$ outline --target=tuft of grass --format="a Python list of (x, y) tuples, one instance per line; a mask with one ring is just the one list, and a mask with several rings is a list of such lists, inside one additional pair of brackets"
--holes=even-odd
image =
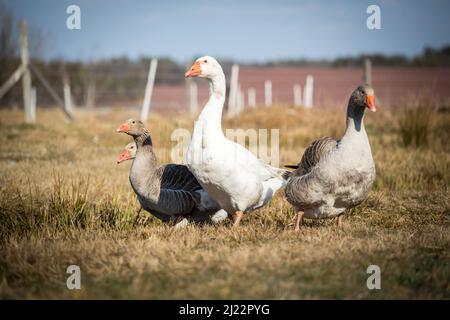
[(419, 147), (428, 146), (429, 142), (430, 134), (433, 128), (433, 121), (434, 121), (436, 112), (434, 107), (429, 103), (420, 103), (419, 105), (415, 105), (403, 108), (400, 112), (400, 116), (398, 122), (400, 135), (404, 146), (414, 146)]
[(22, 191), (19, 187), (3, 190), (0, 202), (0, 243), (12, 235), (27, 237), (43, 232), (47, 234), (70, 233), (70, 230), (98, 230), (102, 229), (111, 230), (128, 230), (132, 228), (135, 218), (134, 206), (127, 208), (120, 205), (117, 197), (106, 195), (100, 199), (96, 199), (88, 192), (91, 188), (89, 176), (78, 178), (68, 181), (59, 174), (54, 174), (53, 183), (48, 189), (42, 189), (38, 186), (31, 184), (28, 189)]

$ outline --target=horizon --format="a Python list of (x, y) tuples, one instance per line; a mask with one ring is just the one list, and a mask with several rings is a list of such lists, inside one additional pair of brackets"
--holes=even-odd
[[(298, 1), (287, 0), (276, 3), (268, 1), (252, 1), (241, 3), (233, 0), (222, 3), (212, 3), (201, 0), (184, 3), (169, 1), (164, 3), (139, 1), (125, 2), (121, 0), (113, 2), (80, 0), (76, 2), (68, 1), (43, 0), (38, 2), (21, 0), (1, 2), (13, 13), (15, 21), (22, 17), (26, 19), (31, 35), (38, 30), (44, 38), (44, 48), (40, 54), (44, 60), (95, 61), (126, 57), (131, 60), (151, 56), (166, 57), (180, 63), (205, 54), (211, 55), (223, 60), (232, 60), (244, 63), (261, 63), (272, 61), (293, 59), (320, 60), (332, 60), (344, 57), (354, 57), (364, 54), (402, 55), (409, 58), (422, 53), (425, 47), (440, 48), (450, 43), (449, 30), (450, 2), (441, 0), (427, 2), (398, 0), (326, 2)], [(71, 4), (77, 4), (81, 10), (81, 30), (69, 30), (66, 26), (66, 7)], [(368, 4), (377, 4), (381, 11), (381, 30), (369, 30), (366, 26)], [(153, 39), (149, 43), (142, 39)]]

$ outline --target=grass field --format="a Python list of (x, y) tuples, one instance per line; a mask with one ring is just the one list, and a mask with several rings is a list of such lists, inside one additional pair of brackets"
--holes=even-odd
[[(294, 213), (280, 192), (267, 207), (246, 215), (238, 229), (230, 229), (228, 223), (217, 226), (191, 226), (177, 231), (142, 212), (136, 224), (137, 201), (128, 181), (130, 162), (118, 165), (115, 161), (120, 150), (130, 139), (113, 131), (123, 120), (138, 115), (136, 111), (116, 110), (110, 112), (76, 113), (77, 121), (67, 125), (58, 110), (39, 110), (37, 125), (23, 125), (23, 114), (17, 111), (0, 111), (0, 298), (67, 298), (224, 299), (228, 298), (259, 299), (340, 298), (372, 299), (403, 298), (450, 298), (450, 113), (399, 109), (380, 111), (365, 118), (377, 170), (377, 179), (368, 201), (344, 214), (344, 226), (338, 229), (333, 220), (307, 221), (298, 235), (290, 231)], [(244, 113), (239, 119), (225, 119), (224, 128), (280, 128), (280, 164), (296, 163), (311, 140), (324, 135), (341, 136), (345, 125), (343, 111), (307, 110), (291, 108), (262, 109)], [(148, 124), (161, 162), (168, 162), (172, 131), (177, 128), (193, 129), (193, 117), (176, 114), (153, 115)], [(81, 268), (81, 290), (68, 290), (66, 268), (73, 263)], [(381, 290), (368, 290), (366, 284), (368, 266), (373, 264), (381, 268)]]

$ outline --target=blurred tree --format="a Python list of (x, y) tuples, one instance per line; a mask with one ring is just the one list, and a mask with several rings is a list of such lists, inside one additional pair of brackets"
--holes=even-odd
[(0, 58), (12, 58), (16, 55), (18, 46), (16, 38), (14, 34), (14, 19), (12, 14), (10, 10), (2, 3), (0, 3)]

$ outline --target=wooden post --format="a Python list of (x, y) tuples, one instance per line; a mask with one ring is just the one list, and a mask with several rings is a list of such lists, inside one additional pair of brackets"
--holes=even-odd
[(248, 91), (247, 95), (248, 97), (248, 106), (251, 108), (255, 108), (256, 106), (256, 93), (254, 88), (249, 88)]
[(228, 104), (228, 114), (233, 116), (236, 112), (236, 108), (237, 102), (236, 97), (237, 99), (238, 82), (239, 70), (239, 66), (235, 63), (232, 67), (231, 71), (230, 86), (230, 90)]
[(293, 87), (294, 105), (295, 107), (301, 106), (301, 86), (299, 84), (295, 84)]
[(144, 99), (141, 113), (141, 117), (140, 117), (142, 121), (147, 121), (149, 116), (151, 99), (153, 89), (157, 66), (157, 59), (153, 58), (151, 61), (148, 74), (147, 82)]
[(72, 114), (73, 108), (72, 102), (71, 91), (69, 83), (66, 81), (65, 81), (63, 86), (64, 100), (64, 107), (67, 113), (68, 113)]
[(37, 99), (36, 88), (34, 87), (31, 88), (30, 97), (30, 118), (32, 123), (35, 123), (36, 121), (36, 109)]
[(244, 94), (241, 88), (241, 84), (238, 84), (237, 94), (236, 99), (236, 110), (235, 115), (239, 115), (243, 110), (244, 109), (245, 99)]
[(306, 108), (312, 108), (313, 104), (313, 91), (314, 79), (312, 75), (308, 75), (306, 79), (306, 84), (304, 88), (303, 103)]
[(65, 115), (65, 117), (67, 121), (71, 121), (73, 119), (71, 114), (66, 111), (64, 107), (64, 102), (59, 96), (42, 74), (34, 65), (30, 64), (31, 69), (35, 75), (37, 79), (41, 82), (44, 87), (49, 93), (58, 105), (62, 108)]
[(367, 58), (365, 59), (364, 68), (364, 82), (367, 84), (371, 84), (372, 82), (372, 69), (371, 60)]
[(0, 88), (0, 99), (4, 96), (15, 83), (21, 78), (23, 74), (25, 69), (24, 70), (23, 65), (20, 65), (14, 72), (5, 82)]
[(191, 114), (196, 114), (198, 107), (198, 86), (196, 82), (191, 78), (188, 79), (192, 80), (188, 83), (190, 83), (189, 90), (190, 106), (190, 110)]
[(265, 106), (267, 107), (271, 107), (272, 105), (272, 83), (270, 80), (266, 80), (265, 83), (264, 88), (265, 86)]
[(34, 123), (31, 112), (31, 76), (29, 68), (29, 58), (28, 45), (27, 26), (25, 20), (21, 19), (19, 27), (20, 27), (20, 38), (21, 54), (21, 58), (22, 66), (24, 70), (22, 77), (23, 99), (24, 103), (25, 117), (25, 122), (30, 123)]

